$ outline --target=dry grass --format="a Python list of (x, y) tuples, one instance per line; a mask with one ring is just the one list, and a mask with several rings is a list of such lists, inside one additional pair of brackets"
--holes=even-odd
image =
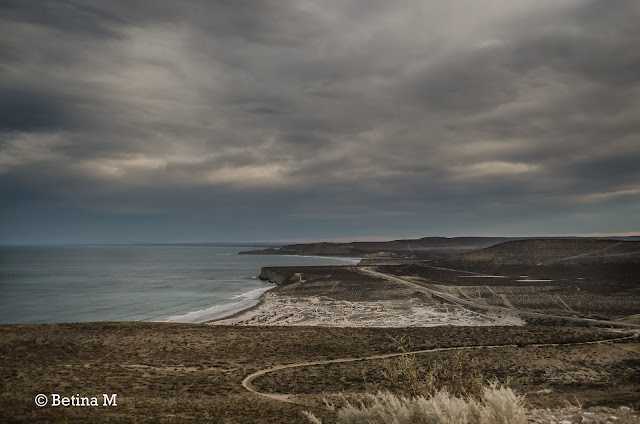
[[(336, 412), (336, 421), (341, 424), (389, 423), (400, 424), (442, 424), (517, 424), (525, 422), (525, 410), (522, 397), (516, 396), (511, 389), (500, 385), (496, 380), (487, 386), (483, 384), (484, 378), (478, 368), (476, 358), (467, 360), (462, 352), (455, 352), (452, 363), (447, 366), (434, 362), (427, 368), (421, 366), (414, 354), (409, 353), (411, 344), (409, 338), (404, 336), (390, 337), (402, 355), (385, 361), (379, 370), (380, 384), (366, 383), (367, 393), (363, 396), (341, 397), (342, 405)], [(312, 424), (322, 424), (322, 421), (310, 412), (303, 413)], [(325, 403), (330, 410), (336, 411), (335, 405), (325, 400)]]
[[(240, 384), (248, 374), (275, 365), (337, 358), (377, 355), (396, 351), (397, 346), (387, 335), (411, 340), (410, 350), (485, 344), (576, 342), (613, 337), (605, 330), (572, 327), (442, 327), (418, 328), (228, 327), (203, 325), (144, 323), (85, 323), (65, 324), (0, 326), (0, 422), (23, 423), (170, 423), (309, 423), (299, 412), (306, 407), (270, 400), (247, 392)], [(556, 407), (564, 405), (563, 398), (573, 401), (575, 395), (586, 408), (598, 405), (639, 407), (638, 388), (640, 361), (636, 352), (637, 340), (619, 344), (542, 347), (516, 347), (467, 352), (463, 359), (476, 357), (482, 375), (504, 379), (509, 375), (515, 376), (511, 386), (518, 393), (527, 393), (527, 401), (534, 407)], [(380, 368), (381, 360), (283, 370), (263, 376), (255, 381), (255, 386), (263, 392), (291, 394), (302, 402), (316, 405), (317, 398), (337, 392), (362, 393), (366, 390), (361, 371), (367, 368), (367, 376), (374, 380)], [(118, 392), (118, 408), (36, 408), (33, 397), (38, 393), (91, 396)], [(453, 369), (452, 350), (416, 356), (422, 368), (429, 370), (433, 361)], [(324, 422), (335, 422), (335, 414), (313, 410)], [(537, 393), (542, 389), (553, 389), (546, 393)]]
[[(375, 395), (367, 393), (362, 401), (357, 404), (347, 402), (346, 406), (338, 410), (336, 414), (336, 422), (342, 424), (384, 424), (388, 423), (401, 424), (520, 424), (526, 423), (526, 413), (522, 398), (514, 394), (511, 389), (492, 384), (482, 389), (482, 395), (480, 399), (464, 398), (454, 396), (445, 391), (439, 391), (428, 397), (420, 396), (412, 397), (398, 396), (388, 392), (379, 392)], [(309, 412), (305, 412), (306, 417), (314, 424), (321, 424), (322, 421)]]
[(453, 360), (445, 365), (440, 362), (434, 361), (427, 367), (422, 366), (414, 354), (409, 354), (411, 343), (409, 338), (404, 336), (394, 337), (390, 336), (401, 353), (400, 356), (383, 361), (382, 366), (378, 369), (374, 384), (363, 374), (368, 393), (376, 393), (380, 391), (388, 391), (392, 393), (413, 397), (418, 396), (432, 396), (439, 392), (444, 391), (456, 397), (477, 398), (482, 394), (484, 378), (477, 365), (477, 358), (468, 356), (465, 352), (459, 351), (453, 353)]

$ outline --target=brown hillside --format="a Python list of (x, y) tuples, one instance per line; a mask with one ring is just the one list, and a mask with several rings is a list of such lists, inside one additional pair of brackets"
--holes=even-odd
[(278, 249), (274, 248), (241, 252), (245, 254), (305, 255), (310, 256), (345, 256), (371, 258), (385, 257), (390, 258), (417, 258), (425, 260), (432, 260), (477, 250), (513, 239), (504, 237), (456, 237), (452, 238), (442, 237), (427, 237), (419, 239), (399, 240), (384, 242), (366, 242), (332, 243), (325, 242), (317, 243), (299, 244), (283, 246)]
[(509, 265), (514, 264), (533, 264), (537, 265), (566, 262), (577, 263), (606, 263), (629, 262), (640, 262), (640, 242), (634, 241), (603, 240), (593, 239), (535, 239), (533, 240), (524, 240), (510, 241), (473, 252), (460, 255), (440, 261), (443, 264), (480, 263)]

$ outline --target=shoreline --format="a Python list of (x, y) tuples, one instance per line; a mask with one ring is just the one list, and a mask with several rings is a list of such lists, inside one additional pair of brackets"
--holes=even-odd
[[(243, 297), (253, 292), (260, 290), (261, 292), (259, 296), (250, 298), (236, 302), (232, 302), (218, 305), (214, 305), (210, 307), (180, 315), (175, 315), (159, 321), (152, 321), (150, 322), (167, 323), (210, 324), (227, 319), (233, 319), (251, 311), (263, 305), (265, 301), (265, 295), (273, 289), (275, 289), (279, 284), (269, 280), (263, 280), (259, 277), (254, 277), (262, 280), (267, 284), (273, 285), (271, 287), (259, 288), (236, 297)], [(295, 257), (318, 258), (329, 258), (342, 260), (349, 263), (342, 265), (334, 265), (337, 266), (356, 266), (363, 259), (356, 257), (342, 257), (307, 255), (292, 255), (288, 254), (283, 256)]]
[(270, 291), (276, 287), (273, 287), (262, 294), (255, 304), (244, 309), (239, 310), (230, 315), (226, 316), (222, 316), (214, 318), (208, 321), (202, 322), (202, 324), (212, 324), (223, 320), (230, 319), (234, 319), (244, 314), (255, 310), (261, 306), (265, 303), (265, 295)]
[[(254, 304), (241, 308), (234, 308), (217, 316), (211, 317), (204, 321), (196, 322), (200, 324), (212, 324), (223, 320), (234, 319), (259, 308), (265, 304), (267, 294), (280, 285), (269, 280), (262, 280), (274, 286), (264, 290), (256, 300)], [(288, 254), (286, 255), (278, 255), (281, 256), (300, 257), (323, 258), (339, 259), (352, 262), (351, 264), (347, 264), (346, 266), (356, 266), (364, 258), (352, 257), (338, 257), (328, 256), (306, 255), (298, 255)], [(181, 321), (160, 321), (163, 322), (183, 322)]]
[[(8, 279), (0, 315), (0, 324), (139, 321), (144, 322), (204, 322), (231, 315), (241, 310), (250, 308), (257, 303), (260, 292), (252, 293), (255, 300), (248, 302), (245, 297), (234, 297), (252, 290), (272, 286), (258, 279), (261, 268), (272, 265), (283, 266), (351, 265), (358, 260), (337, 258), (240, 256), (238, 252), (251, 246), (234, 247), (207, 246), (196, 250), (183, 246), (156, 247), (142, 246), (112, 246), (101, 246), (95, 252), (79, 245), (68, 251), (46, 246), (34, 252), (10, 248), (6, 252), (7, 265), (19, 271)], [(68, 272), (64, 280), (48, 281), (58, 272), (55, 267), (64, 265)], [(96, 262), (89, 267), (84, 259), (90, 258)], [(112, 253), (117, 253), (114, 260), (104, 260)], [(48, 298), (41, 296), (44, 291)], [(39, 268), (48, 272), (38, 272)]]
[[(209, 324), (228, 319), (233, 319), (258, 308), (264, 305), (265, 301), (265, 295), (280, 285), (269, 280), (262, 280), (274, 286), (265, 289), (257, 298), (239, 302), (240, 303), (251, 301), (256, 302), (249, 305), (239, 305), (212, 316), (206, 316), (206, 319), (198, 321), (176, 321), (170, 320), (160, 321), (163, 322)], [(327, 258), (338, 259), (350, 262), (352, 263), (343, 266), (356, 266), (363, 259), (356, 257), (341, 257), (309, 255), (292, 255), (288, 254), (279, 256), (301, 257), (314, 258)], [(192, 314), (192, 313), (189, 313), (178, 317), (185, 317)], [(197, 313), (201, 311), (194, 311), (193, 313)], [(334, 265), (338, 267), (343, 265)], [(213, 307), (225, 305), (217, 305)]]
[[(250, 310), (258, 306), (262, 301), (264, 294), (278, 286), (270, 282), (271, 287), (258, 288), (238, 296), (239, 298), (246, 297), (248, 298), (239, 301), (216, 305), (203, 309), (180, 315), (173, 316), (160, 321), (151, 321), (162, 323), (179, 323), (202, 324), (230, 318)], [(259, 296), (255, 297), (250, 294), (255, 292), (260, 291)]]

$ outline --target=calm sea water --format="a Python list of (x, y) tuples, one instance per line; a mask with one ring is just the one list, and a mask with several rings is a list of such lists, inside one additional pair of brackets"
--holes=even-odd
[(354, 264), (355, 259), (282, 256), (238, 255), (239, 251), (251, 249), (247, 247), (176, 246), (88, 246), (22, 247), (0, 247), (0, 324), (105, 321), (169, 321), (200, 322), (205, 314), (209, 319), (214, 315), (249, 306), (266, 290), (274, 286), (256, 278), (262, 266)]

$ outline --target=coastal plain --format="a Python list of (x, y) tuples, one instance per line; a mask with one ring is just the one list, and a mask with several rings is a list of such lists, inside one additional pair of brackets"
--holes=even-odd
[[(530, 411), (530, 422), (547, 423), (551, 421), (635, 423), (640, 405), (640, 286), (640, 243), (629, 241), (522, 240), (503, 243), (473, 252), (431, 260), (371, 257), (358, 266), (264, 267), (260, 276), (278, 284), (255, 307), (211, 324), (137, 323), (97, 323), (0, 326), (0, 422), (10, 422), (254, 423), (308, 423), (302, 411), (310, 411), (330, 424), (335, 414), (323, 407), (323, 398), (357, 396), (374, 387), (392, 390), (381, 371), (405, 351), (421, 369), (454, 369), (462, 364), (484, 381), (507, 382), (516, 393), (523, 396)], [(34, 398), (38, 393), (89, 396), (117, 393), (118, 407), (35, 407)]]

